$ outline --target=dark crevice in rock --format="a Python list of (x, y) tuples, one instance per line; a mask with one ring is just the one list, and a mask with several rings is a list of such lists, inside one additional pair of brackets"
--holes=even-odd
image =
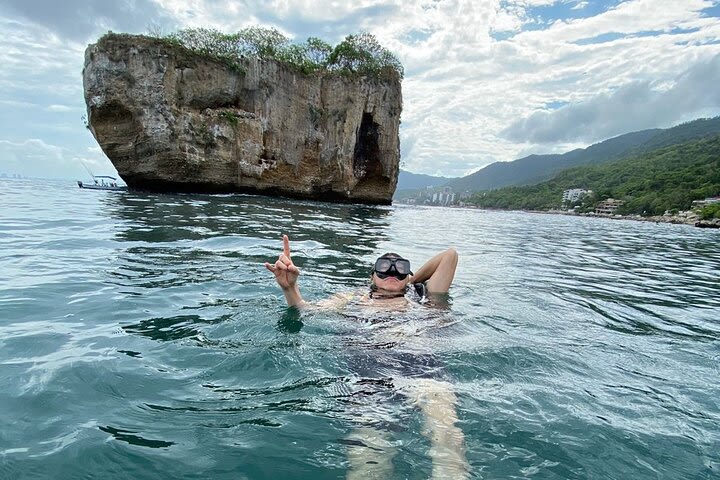
[(188, 106), (189, 106), (198, 110), (203, 110), (208, 108), (212, 109), (235, 108), (239, 102), (237, 98), (222, 96), (215, 96), (217, 97), (201, 98), (193, 98), (188, 101)]
[(379, 135), (379, 126), (374, 120), (370, 113), (365, 112), (362, 118), (355, 146), (353, 160), (353, 172), (356, 178), (363, 180), (373, 178), (382, 175), (382, 166), (380, 162)]
[(379, 126), (374, 120), (370, 113), (364, 112), (359, 130), (353, 158), (353, 172), (358, 181), (353, 190), (353, 195), (357, 197), (363, 198), (367, 196), (372, 196), (386, 188), (388, 180), (384, 175), (383, 168), (380, 158), (379, 137)]
[(131, 111), (123, 105), (119, 103), (108, 103), (90, 111), (92, 115), (90, 120), (96, 136), (103, 139), (108, 138), (112, 138), (118, 136), (118, 131), (121, 134), (125, 132), (134, 132), (140, 125)]
[(258, 102), (257, 97), (257, 90), (242, 88), (239, 93), (237, 97), (237, 101), (236, 106), (241, 109), (248, 112), (256, 112), (256, 106)]

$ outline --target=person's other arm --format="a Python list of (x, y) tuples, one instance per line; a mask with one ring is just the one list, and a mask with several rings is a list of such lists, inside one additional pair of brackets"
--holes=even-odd
[(429, 293), (444, 293), (448, 292), (454, 278), (458, 260), (458, 255), (456, 250), (452, 247), (442, 252), (437, 254), (420, 267), (415, 273), (412, 278), (412, 283), (420, 283), (425, 282)]
[(283, 253), (279, 256), (277, 261), (273, 264), (266, 262), (265, 267), (275, 275), (275, 280), (282, 289), (288, 306), (302, 307), (305, 303), (297, 285), (297, 280), (300, 273), (299, 269), (294, 265), (291, 259), (289, 243), (289, 239), (287, 235), (283, 235)]

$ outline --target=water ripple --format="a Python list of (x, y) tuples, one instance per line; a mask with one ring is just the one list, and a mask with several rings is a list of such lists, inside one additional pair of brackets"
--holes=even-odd
[[(464, 435), (465, 455), (475, 478), (715, 478), (720, 467), (720, 408), (718, 404), (720, 280), (717, 232), (677, 226), (548, 215), (420, 207), (365, 207), (236, 195), (208, 196), (83, 192), (63, 182), (0, 181), (0, 405), (9, 420), (0, 432), (0, 478), (33, 478), (102, 476), (143, 478), (205, 476), (216, 478), (338, 478), (347, 475), (347, 450), (373, 444), (357, 432), (377, 432), (376, 441), (391, 446), (396, 478), (425, 478), (431, 476), (430, 447), (414, 388), (430, 380), (450, 385), (457, 398), (457, 425)], [(313, 301), (343, 290), (366, 288), (371, 261), (382, 252), (395, 251), (411, 259), (414, 268), (451, 244), (460, 252), (460, 263), (447, 309), (416, 309), (395, 316), (350, 309), (344, 313), (290, 311), (262, 263), (278, 256), (282, 232), (290, 236), (304, 296)]]

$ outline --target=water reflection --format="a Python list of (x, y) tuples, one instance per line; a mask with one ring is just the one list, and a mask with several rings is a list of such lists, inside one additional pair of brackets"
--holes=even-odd
[(175, 442), (170, 442), (161, 440), (147, 439), (135, 434), (139, 432), (121, 429), (109, 426), (100, 426), (98, 430), (111, 434), (116, 439), (120, 441), (127, 442), (128, 444), (152, 448), (166, 448), (175, 444)]
[(184, 338), (197, 337), (201, 335), (200, 325), (218, 323), (228, 320), (231, 316), (225, 315), (212, 319), (205, 319), (197, 315), (178, 315), (171, 317), (164, 317), (147, 319), (131, 325), (123, 325), (122, 327), (126, 332), (145, 336), (154, 340), (165, 341), (179, 340)]
[[(143, 266), (149, 256), (155, 256), (158, 265), (197, 262), (200, 266), (223, 257), (236, 265), (261, 263), (276, 257), (281, 233), (289, 234), (296, 256), (296, 263), (301, 267), (308, 266), (314, 275), (326, 276), (333, 283), (339, 276), (359, 279), (367, 276), (365, 265), (377, 249), (378, 244), (385, 241), (394, 210), (387, 207), (330, 204), (241, 195), (218, 196), (146, 194), (129, 192), (104, 198), (104, 206), (109, 217), (117, 221), (115, 237), (119, 241), (133, 243), (137, 246), (126, 249), (120, 260), (133, 274), (153, 276)], [(190, 278), (202, 273), (189, 271)]]
[[(302, 279), (309, 287), (341, 285), (345, 289), (349, 283), (365, 281), (367, 256), (376, 251), (378, 243), (384, 240), (392, 215), (391, 208), (325, 204), (248, 196), (206, 196), (142, 194), (130, 192), (102, 198), (103, 207), (109, 217), (116, 220), (115, 238), (120, 246), (105, 273), (109, 282), (119, 288), (118, 314), (123, 318), (122, 327), (125, 332), (161, 341), (169, 341), (192, 338), (201, 345), (225, 348), (235, 343), (231, 340), (218, 344), (203, 335), (215, 324), (220, 324), (241, 314), (249, 316), (258, 311), (258, 299), (279, 295), (271, 276), (262, 266), (263, 262), (275, 259), (281, 248), (280, 232), (291, 235), (295, 262), (306, 272)], [(303, 325), (290, 316), (279, 319), (278, 330), (288, 333), (298, 332)], [(195, 314), (187, 315), (182, 310), (194, 310)]]

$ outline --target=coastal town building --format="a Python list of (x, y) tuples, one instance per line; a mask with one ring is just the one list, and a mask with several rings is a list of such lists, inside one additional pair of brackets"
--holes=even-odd
[(614, 214), (618, 207), (619, 207), (625, 202), (615, 199), (609, 198), (602, 201), (597, 204), (595, 208), (595, 213), (600, 214), (608, 214), (606, 215)]
[(563, 192), (562, 198), (564, 203), (575, 203), (581, 200), (584, 196), (592, 194), (592, 190), (588, 190), (579, 188), (572, 189), (568, 189)]
[(451, 187), (428, 186), (423, 189), (411, 194), (410, 196), (400, 196), (394, 199), (397, 203), (424, 205), (430, 205), (447, 206), (457, 204), (459, 200), (469, 198), (472, 192), (466, 192), (459, 194), (452, 191)]
[(709, 197), (702, 200), (696, 200), (692, 202), (692, 207), (702, 207), (708, 205), (719, 203), (720, 203), (720, 196), (716, 197)]
[(442, 191), (433, 193), (431, 203), (435, 205), (441, 205), (446, 206), (454, 203), (455, 199), (455, 193), (448, 187), (444, 187)]

